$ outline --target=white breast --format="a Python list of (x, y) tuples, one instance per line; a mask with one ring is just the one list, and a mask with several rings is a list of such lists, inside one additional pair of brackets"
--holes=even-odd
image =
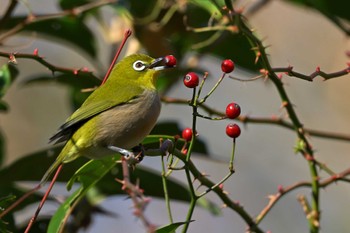
[(112, 145), (126, 149), (130, 149), (142, 142), (143, 139), (148, 135), (155, 125), (160, 112), (161, 105), (158, 94), (155, 90), (145, 90), (141, 97), (133, 100), (129, 103), (117, 106), (100, 114), (99, 122), (98, 123), (99, 127), (95, 142), (95, 146), (107, 146)]

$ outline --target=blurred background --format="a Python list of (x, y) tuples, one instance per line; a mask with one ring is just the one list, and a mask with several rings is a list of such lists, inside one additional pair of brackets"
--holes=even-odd
[[(106, 70), (125, 29), (132, 28), (135, 32), (124, 50), (124, 55), (141, 51), (157, 56), (173, 54), (179, 58), (179, 70), (169, 75), (174, 83), (162, 89), (166, 96), (191, 99), (192, 91), (183, 86), (182, 78), (188, 69), (210, 72), (202, 93), (209, 91), (221, 75), (220, 65), (223, 58), (229, 58), (237, 63), (233, 75), (241, 79), (249, 79), (258, 75), (259, 64), (254, 68), (254, 59), (246, 62), (250, 55), (234, 47), (227, 47), (227, 55), (216, 52), (215, 43), (202, 50), (184, 46), (179, 49), (180, 37), (184, 34), (198, 42), (209, 36), (183, 32), (182, 14), (189, 8), (202, 7), (193, 1), (191, 6), (186, 6), (190, 1), (175, 1), (179, 6), (178, 11), (162, 30), (153, 32), (150, 24), (142, 24), (140, 12), (144, 4), (137, 1), (118, 1), (114, 7), (104, 6), (100, 8), (99, 17), (86, 19), (86, 24), (95, 38), (95, 58), (82, 49), (51, 37), (29, 30), (7, 38), (0, 46), (0, 51), (9, 52), (32, 53), (37, 47), (40, 55), (57, 66), (78, 69), (85, 67), (101, 78)], [(284, 67), (293, 66), (296, 71), (307, 74), (313, 73), (318, 65), (326, 73), (344, 69), (349, 59), (346, 54), (350, 47), (349, 37), (321, 12), (306, 6), (294, 4), (290, 1), (269, 1), (255, 10), (256, 5), (265, 1), (243, 1), (234, 1), (233, 7), (247, 13), (247, 20), (259, 38), (264, 38), (264, 45), (271, 45), (267, 50), (273, 67)], [(236, 173), (225, 183), (224, 188), (232, 199), (239, 201), (252, 216), (256, 216), (268, 202), (268, 196), (277, 192), (278, 185), (289, 186), (299, 181), (310, 180), (308, 166), (304, 159), (293, 151), (297, 138), (294, 132), (278, 126), (259, 124), (240, 124), (243, 133), (237, 140), (235, 167)], [(60, 82), (36, 82), (24, 85), (24, 81), (43, 73), (48, 77), (51, 73), (45, 67), (30, 59), (17, 59), (19, 74), (3, 98), (10, 108), (7, 112), (0, 115), (1, 130), (4, 137), (6, 154), (2, 167), (9, 165), (21, 157), (48, 147), (48, 139), (72, 112), (72, 90)], [(350, 97), (348, 89), (350, 85), (349, 75), (325, 81), (319, 77), (310, 82), (284, 75), (282, 80), (299, 117), (306, 128), (349, 134), (350, 107), (347, 101)], [(223, 112), (228, 103), (234, 101), (240, 104), (243, 114), (258, 117), (285, 116), (278, 93), (270, 81), (262, 79), (251, 82), (243, 82), (226, 79), (208, 100), (208, 105)], [(206, 143), (208, 151), (206, 157), (197, 153), (193, 159), (201, 171), (209, 174), (212, 181), (219, 181), (228, 171), (228, 163), (231, 151), (231, 139), (224, 134), (228, 121), (210, 121), (199, 118), (197, 127), (200, 140)], [(338, 182), (321, 191), (321, 232), (348, 232), (350, 228), (348, 220), (350, 205), (350, 188), (346, 183)], [(117, 216), (96, 215), (88, 228), (79, 232), (144, 232), (144, 226), (132, 215), (131, 202), (124, 196), (107, 197), (100, 205)], [(310, 189), (299, 189), (282, 198), (261, 224), (262, 229), (273, 232), (308, 232), (308, 224), (302, 209), (296, 197), (300, 194), (309, 195)], [(229, 209), (223, 208), (220, 216), (214, 216), (204, 209), (198, 207), (194, 213), (195, 222), (191, 223), (189, 232), (215, 232), (218, 228), (222, 232), (244, 232), (247, 226), (238, 215)], [(350, 166), (350, 142), (310, 137), (317, 158), (336, 171), (342, 171)], [(159, 123), (175, 121), (180, 128), (191, 127), (191, 108), (185, 105), (163, 104)], [(29, 1), (20, 1), (14, 12), (14, 16), (27, 15), (30, 11), (36, 15), (60, 12), (62, 7), (57, 1)], [(154, 198), (145, 213), (154, 224), (161, 225), (169, 223), (163, 199)], [(188, 206), (187, 202), (173, 202), (174, 221), (184, 221)], [(161, 170), (160, 158), (145, 158), (141, 164), (157, 171)], [(199, 15), (202, 10), (195, 15), (187, 14), (189, 24), (210, 14)], [(4, 14), (10, 1), (0, 0), (0, 15)], [(57, 204), (46, 205), (43, 213), (53, 214)], [(27, 219), (31, 209), (17, 216), (19, 222)], [(221, 201), (213, 194), (209, 194), (208, 198), (221, 207)], [(185, 179), (183, 172), (174, 172), (174, 177), (181, 181)], [(57, 186), (55, 192), (65, 196), (63, 187)], [(170, 8), (169, 1), (158, 1), (164, 3), (162, 10)], [(9, 59), (1, 57), (0, 65), (6, 64)], [(325, 173), (320, 172), (321, 178), (328, 177)], [(144, 15), (152, 10), (145, 8)], [(149, 5), (157, 4), (150, 0)], [(78, 38), (83, 42), (86, 38)]]

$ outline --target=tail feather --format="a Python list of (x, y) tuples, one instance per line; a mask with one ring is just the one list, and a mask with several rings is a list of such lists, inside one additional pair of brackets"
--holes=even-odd
[(45, 185), (48, 180), (49, 180), (52, 175), (62, 163), (61, 158), (60, 160), (58, 156), (54, 162), (48, 169), (42, 178), (39, 185), (41, 186), (41, 187)]

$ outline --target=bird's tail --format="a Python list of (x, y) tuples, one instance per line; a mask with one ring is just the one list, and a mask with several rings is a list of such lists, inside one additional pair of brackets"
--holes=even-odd
[(49, 180), (52, 175), (62, 163), (62, 160), (58, 158), (60, 158), (60, 156), (58, 156), (54, 162), (48, 169), (42, 178), (39, 185), (41, 186), (41, 187), (45, 185), (48, 180)]

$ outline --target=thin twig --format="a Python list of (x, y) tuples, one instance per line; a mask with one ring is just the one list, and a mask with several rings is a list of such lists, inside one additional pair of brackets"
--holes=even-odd
[(323, 72), (318, 66), (314, 72), (308, 75), (304, 74), (294, 71), (292, 66), (288, 66), (290, 67), (285, 67), (273, 68), (270, 70), (276, 73), (282, 72), (290, 76), (299, 78), (303, 80), (309, 81), (313, 81), (317, 76), (323, 77), (326, 81), (327, 80), (343, 76), (348, 75), (350, 72), (350, 66), (342, 70), (330, 73)]
[[(246, 124), (248, 123), (261, 124), (268, 124), (277, 125), (291, 130), (295, 130), (294, 129), (293, 125), (282, 118), (273, 116), (271, 117), (254, 117), (247, 115), (240, 115), (236, 120)], [(350, 134), (346, 134), (330, 132), (319, 130), (304, 128), (305, 133), (312, 136), (329, 139), (338, 140), (349, 142), (350, 140)], [(198, 107), (206, 112), (210, 116), (215, 115), (219, 117), (225, 117), (225, 112), (219, 111), (203, 103)], [(175, 98), (164, 96), (162, 96), (161, 99), (163, 103), (179, 104), (188, 105), (189, 101), (185, 99)], [(205, 116), (200, 116), (203, 117)], [(212, 119), (209, 117), (208, 118)]]
[[(296, 189), (304, 187), (311, 187), (311, 182), (305, 181), (301, 181), (287, 187), (281, 188), (280, 188), (279, 192), (275, 194), (269, 195), (269, 202), (258, 215), (255, 220), (257, 224), (259, 224), (267, 214), (278, 201), (285, 195), (295, 190)], [(320, 181), (320, 187), (325, 188), (330, 185), (336, 183), (337, 181), (341, 181), (350, 183), (350, 179), (345, 178), (350, 175), (350, 168), (347, 169), (339, 173), (329, 177)]]
[(14, 27), (0, 35), (0, 43), (10, 36), (12, 36), (20, 31), (29, 25), (37, 22), (47, 20), (64, 17), (65, 16), (75, 16), (79, 15), (84, 12), (98, 8), (102, 6), (117, 2), (117, 0), (99, 0), (101, 1), (96, 1), (90, 2), (84, 5), (62, 11), (58, 13), (48, 14), (38, 15), (34, 15), (30, 14), (24, 19), (18, 23)]

